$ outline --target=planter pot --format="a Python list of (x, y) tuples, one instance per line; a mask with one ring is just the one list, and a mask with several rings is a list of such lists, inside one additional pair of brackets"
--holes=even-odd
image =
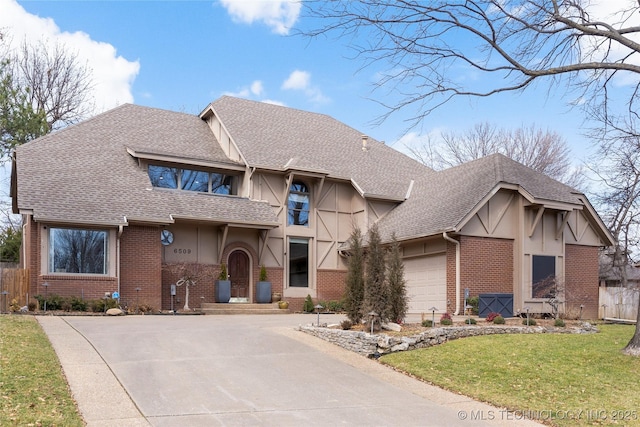
[(286, 301), (279, 301), (278, 304), (279, 308), (282, 309), (288, 309), (289, 305), (290, 304)]
[(256, 285), (256, 303), (271, 303), (271, 282), (265, 281), (258, 281)]
[(231, 296), (231, 280), (215, 280), (215, 295), (214, 295), (216, 303), (229, 303)]
[(273, 292), (275, 293), (272, 293), (272, 302), (279, 302), (281, 299), (281, 293), (277, 292)]

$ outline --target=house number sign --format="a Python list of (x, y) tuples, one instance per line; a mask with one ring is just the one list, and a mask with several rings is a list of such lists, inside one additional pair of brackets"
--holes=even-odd
[(191, 254), (192, 250), (188, 248), (175, 248), (174, 251), (175, 254)]

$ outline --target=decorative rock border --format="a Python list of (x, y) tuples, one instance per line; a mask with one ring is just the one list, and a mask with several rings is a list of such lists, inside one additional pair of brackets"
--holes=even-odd
[(349, 350), (371, 358), (377, 358), (384, 354), (428, 347), (444, 343), (451, 340), (467, 337), (500, 334), (564, 333), (570, 333), (581, 334), (598, 332), (596, 327), (587, 322), (582, 322), (579, 327), (573, 327), (563, 328), (536, 326), (531, 327), (494, 325), (490, 326), (455, 326), (434, 328), (416, 335), (406, 336), (391, 336), (384, 334), (371, 334), (366, 332), (337, 329), (307, 325), (300, 325), (297, 329)]

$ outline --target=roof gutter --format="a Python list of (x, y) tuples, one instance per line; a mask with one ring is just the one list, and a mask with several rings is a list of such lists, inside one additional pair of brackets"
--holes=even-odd
[(455, 306), (455, 310), (454, 315), (458, 315), (460, 311), (460, 295), (461, 291), (460, 258), (460, 242), (448, 236), (446, 230), (443, 233), (443, 238), (447, 241), (453, 243), (456, 247), (456, 274), (455, 283), (456, 289)]

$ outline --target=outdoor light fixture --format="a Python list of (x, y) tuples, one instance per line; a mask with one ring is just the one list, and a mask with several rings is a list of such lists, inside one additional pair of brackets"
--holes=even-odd
[(372, 311), (367, 314), (370, 316), (371, 322), (371, 334), (373, 334), (374, 324), (374, 320), (378, 315), (376, 312)]
[(7, 310), (7, 296), (9, 292), (3, 289), (2, 294), (4, 301), (3, 307), (6, 313)]
[(317, 305), (313, 307), (317, 310), (317, 325), (319, 328), (320, 324), (320, 310), (325, 307), (321, 306), (323, 305), (317, 304)]
[(45, 287), (45, 295), (44, 308), (44, 312), (48, 311), (47, 310), (48, 289), (48, 287), (51, 285), (47, 282), (45, 282), (41, 285), (44, 287)]
[(439, 310), (435, 307), (432, 307), (428, 310), (432, 311), (432, 327), (435, 327), (435, 311)]
[(527, 322), (527, 326), (530, 326), (529, 316), (529, 312), (530, 308), (531, 307), (527, 306), (523, 308), (526, 310)]
[(606, 309), (607, 305), (606, 304), (602, 304), (603, 311), (603, 315), (602, 317), (603, 319), (606, 318)]
[(584, 306), (583, 304), (580, 305), (580, 310), (579, 319), (581, 322), (582, 316), (582, 314)]
[(465, 310), (467, 313), (468, 318), (467, 323), (468, 324), (470, 325), (471, 323), (470, 318), (471, 320), (471, 309), (474, 308), (470, 305), (465, 305)]

